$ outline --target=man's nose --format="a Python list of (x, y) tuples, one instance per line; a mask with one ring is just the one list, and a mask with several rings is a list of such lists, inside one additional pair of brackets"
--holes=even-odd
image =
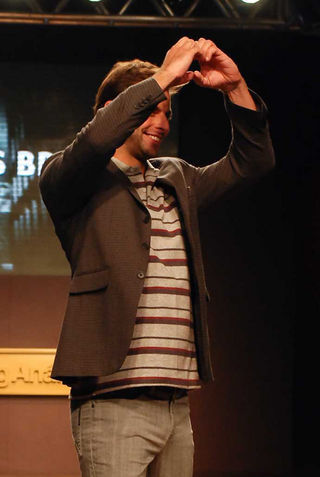
[(161, 130), (167, 134), (169, 132), (170, 124), (169, 126), (169, 121), (165, 113), (160, 112), (160, 113), (157, 114), (155, 118), (155, 126), (159, 127)]

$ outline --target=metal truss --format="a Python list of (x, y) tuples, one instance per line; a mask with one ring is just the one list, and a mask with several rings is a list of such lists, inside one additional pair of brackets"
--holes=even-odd
[(59, 25), (84, 25), (113, 27), (124, 26), (190, 28), (237, 29), (269, 29), (302, 30), (313, 32), (319, 32), (320, 26), (320, 15), (319, 0), (262, 0), (255, 4), (247, 4), (239, 0), (103, 0), (97, 1), (79, 0), (8, 0), (0, 2), (0, 23), (17, 23)]

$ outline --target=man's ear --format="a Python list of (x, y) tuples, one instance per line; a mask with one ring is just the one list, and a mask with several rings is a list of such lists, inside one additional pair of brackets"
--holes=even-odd
[(104, 105), (105, 106), (106, 106), (110, 103), (111, 103), (112, 100), (107, 100)]

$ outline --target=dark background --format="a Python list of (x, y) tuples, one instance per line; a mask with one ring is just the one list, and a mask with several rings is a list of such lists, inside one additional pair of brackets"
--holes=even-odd
[[(72, 64), (90, 68), (137, 56), (160, 64), (167, 49), (182, 35), (211, 38), (237, 62), (249, 86), (261, 95), (269, 107), (271, 132), (277, 159), (276, 170), (239, 196), (225, 200), (202, 216), (203, 249), (210, 291), (213, 299), (210, 306), (215, 382), (191, 396), (196, 446), (196, 476), (248, 475), (259, 476), (311, 475), (319, 469), (317, 441), (319, 411), (316, 397), (318, 336), (316, 324), (319, 318), (319, 153), (319, 123), (320, 89), (319, 56), (320, 38), (279, 31), (207, 31), (164, 29), (16, 26), (0, 25), (0, 62), (12, 62), (13, 69), (21, 61), (27, 66), (36, 63), (55, 65), (60, 68)], [(59, 277), (46, 281), (35, 278), (1, 276), (1, 292), (5, 305), (1, 310), (4, 325), (0, 346), (55, 347), (67, 290), (67, 280)], [(196, 165), (203, 165), (217, 159), (226, 152), (230, 138), (229, 123), (223, 111), (221, 94), (190, 85), (181, 92), (179, 99), (179, 156)], [(14, 431), (21, 432), (21, 418), (30, 415), (22, 409), (39, 409), (39, 417), (47, 418), (46, 407), (54, 420), (52, 431), (46, 426), (46, 438), (56, 443), (57, 409), (62, 408), (61, 399), (53, 398), (2, 398), (5, 420), (11, 430), (3, 429), (9, 456), (0, 472), (5, 473), (23, 472), (16, 455), (12, 456)], [(76, 77), (73, 96), (65, 107), (68, 115), (78, 95)], [(38, 474), (46, 467), (32, 467), (31, 459), (29, 469)], [(44, 303), (45, 296), (51, 297), (51, 307)], [(94, 78), (89, 88), (98, 84), (101, 78)], [(45, 292), (38, 293), (44, 283), (48, 285)], [(21, 88), (28, 92), (22, 75)]]

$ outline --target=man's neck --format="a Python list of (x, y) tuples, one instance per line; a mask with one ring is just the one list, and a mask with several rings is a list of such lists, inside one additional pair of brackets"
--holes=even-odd
[(146, 170), (147, 164), (143, 161), (129, 154), (120, 147), (120, 148), (116, 149), (114, 156), (119, 160), (129, 166), (134, 167), (139, 167), (139, 168), (144, 176)]

